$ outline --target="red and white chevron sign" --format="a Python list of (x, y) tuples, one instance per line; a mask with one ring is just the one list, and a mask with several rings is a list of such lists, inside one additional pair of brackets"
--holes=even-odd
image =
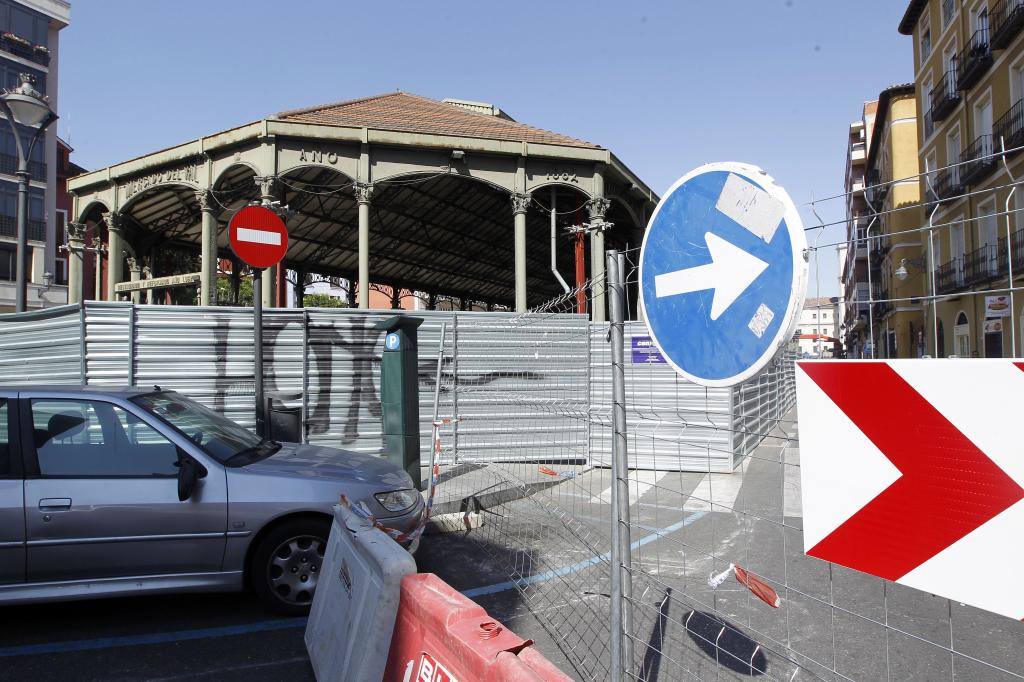
[(923, 359), (879, 361), (800, 361), (796, 373), (804, 543), (806, 554), (1016, 619), (1024, 617), (1024, 469), (1020, 403), (1024, 395), (1024, 363), (995, 359)]

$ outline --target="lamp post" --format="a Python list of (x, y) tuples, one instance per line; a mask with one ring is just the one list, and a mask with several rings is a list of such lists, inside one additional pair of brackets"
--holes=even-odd
[[(34, 88), (35, 77), (30, 74), (21, 73), (19, 87), (14, 90), (4, 92), (0, 97), (0, 107), (7, 118), (14, 136), (18, 157), (17, 247), (16, 278), (16, 312), (26, 311), (27, 289), (26, 257), (27, 251), (28, 192), (30, 180), (29, 160), (36, 143), (44, 130), (59, 117), (51, 110), (45, 97)], [(25, 150), (16, 124), (37, 128)]]

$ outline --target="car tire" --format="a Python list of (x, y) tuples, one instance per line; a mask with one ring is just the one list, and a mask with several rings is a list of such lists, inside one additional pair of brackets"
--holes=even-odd
[(326, 519), (304, 518), (285, 521), (272, 528), (261, 540), (252, 555), (249, 569), (251, 584), (255, 592), (270, 609), (285, 615), (299, 616), (308, 614), (312, 601), (313, 595), (321, 570), (330, 530), (330, 521)]

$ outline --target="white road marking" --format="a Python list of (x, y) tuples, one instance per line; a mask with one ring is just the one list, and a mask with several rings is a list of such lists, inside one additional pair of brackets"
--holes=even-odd
[[(633, 506), (637, 504), (646, 492), (657, 485), (660, 480), (669, 472), (665, 471), (643, 470), (635, 470), (629, 476), (629, 487), (630, 505)], [(609, 486), (599, 495), (591, 499), (595, 503), (601, 503), (610, 504), (612, 488)]]

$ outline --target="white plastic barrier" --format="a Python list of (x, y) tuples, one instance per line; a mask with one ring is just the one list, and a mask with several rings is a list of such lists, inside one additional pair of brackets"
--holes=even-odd
[(317, 680), (323, 682), (380, 680), (384, 672), (399, 604), (402, 578), (417, 571), (411, 555), (383, 532), (373, 527), (343, 506), (337, 505), (326, 553), (305, 633), (305, 642)]

